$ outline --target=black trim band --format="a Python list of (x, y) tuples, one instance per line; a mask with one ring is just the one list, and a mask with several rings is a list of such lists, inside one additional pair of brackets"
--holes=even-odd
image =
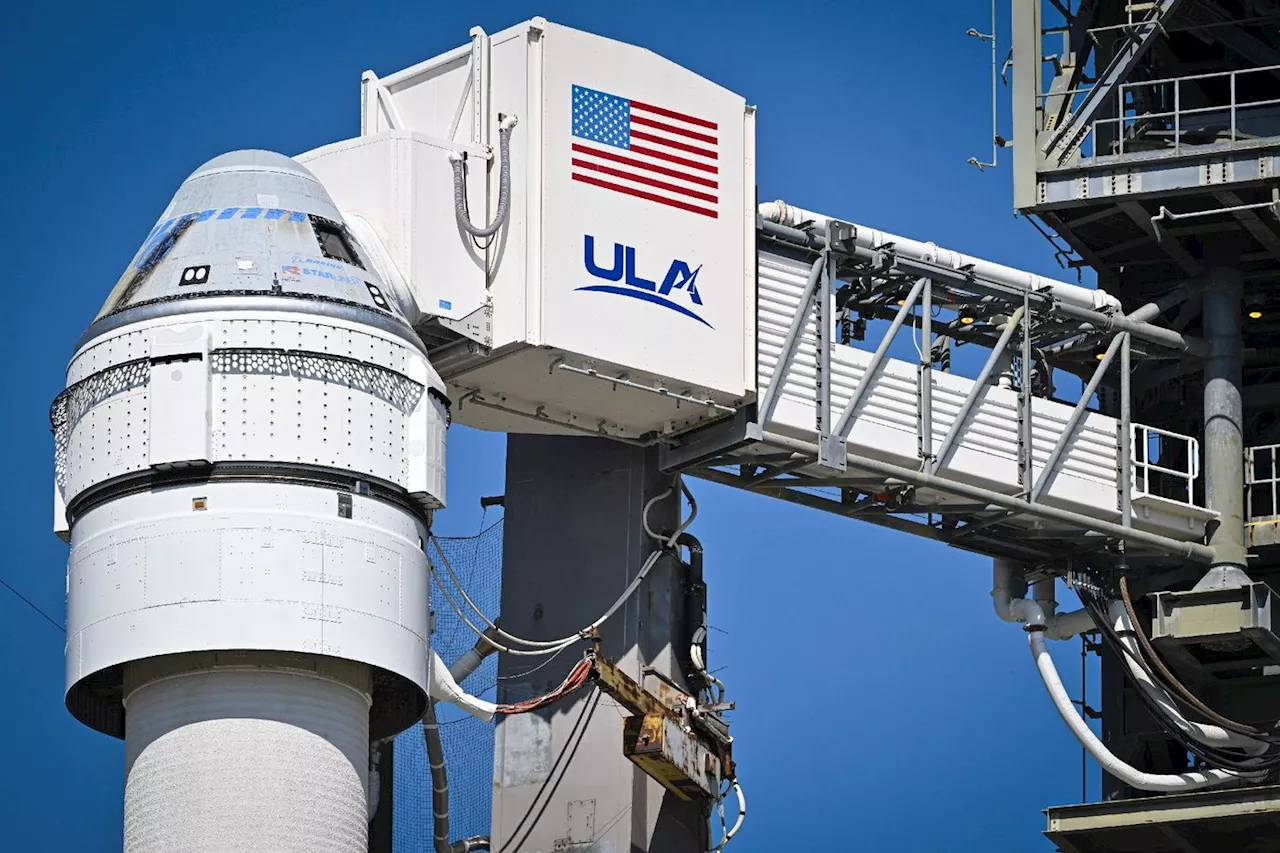
[(431, 523), (430, 512), (411, 498), (403, 488), (389, 482), (345, 470), (295, 463), (237, 461), (198, 465), (162, 470), (147, 470), (119, 476), (94, 485), (78, 493), (66, 507), (67, 522), (73, 526), (79, 518), (91, 511), (119, 498), (152, 490), (156, 487), (223, 482), (262, 482), (306, 486), (371, 497), (404, 510), (430, 529)]

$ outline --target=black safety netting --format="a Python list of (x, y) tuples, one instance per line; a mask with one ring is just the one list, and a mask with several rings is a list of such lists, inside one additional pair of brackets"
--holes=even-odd
[[(463, 713), (450, 704), (438, 703), (436, 709), (448, 772), (451, 840), (490, 833), (494, 747), (494, 726)], [(422, 727), (417, 724), (398, 736), (395, 742), (393, 832), (395, 853), (431, 853), (433, 847), (432, 786)], [(479, 609), (491, 618), (499, 613), (503, 526), (500, 520), (471, 537), (439, 537), (440, 545), (464, 589)], [(458, 616), (433, 584), (431, 597), (435, 629), (430, 643), (447, 665), (476, 645), (476, 634)], [(497, 656), (492, 654), (461, 685), (468, 693), (492, 700), (496, 694)], [(433, 546), (427, 552), (446, 585), (450, 581)], [(485, 627), (471, 612), (467, 612), (474, 625)], [(451, 592), (456, 602), (466, 608), (456, 592)]]

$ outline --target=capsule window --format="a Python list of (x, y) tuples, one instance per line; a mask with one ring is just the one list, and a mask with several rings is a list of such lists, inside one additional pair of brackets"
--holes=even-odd
[(364, 265), (354, 248), (354, 244), (344, 226), (321, 217), (311, 216), (311, 222), (322, 254), (326, 258), (338, 261), (363, 269)]

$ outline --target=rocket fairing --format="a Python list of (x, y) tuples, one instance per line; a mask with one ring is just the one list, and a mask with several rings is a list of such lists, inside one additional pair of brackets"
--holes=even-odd
[(125, 851), (254, 850), (364, 851), (367, 841), (368, 742), (395, 734), (421, 717), (426, 701), (429, 624), (427, 542), (431, 512), (443, 505), (448, 398), (413, 329), (412, 298), (393, 290), (319, 182), (299, 163), (268, 151), (239, 151), (210, 160), (184, 182), (79, 342), (51, 414), (56, 440), (56, 521), (71, 546), (67, 577), (67, 707), (81, 722), (126, 741)]

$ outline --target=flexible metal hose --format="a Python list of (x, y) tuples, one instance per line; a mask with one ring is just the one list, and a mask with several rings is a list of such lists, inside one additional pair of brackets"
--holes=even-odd
[(475, 851), (486, 851), (490, 849), (490, 839), (486, 836), (474, 836), (451, 843), (449, 821), (449, 790), (445, 758), (435, 711), (435, 701), (428, 701), (427, 708), (421, 723), (431, 775), (434, 848), (437, 853), (471, 853)]
[(476, 238), (485, 238), (495, 235), (505, 224), (509, 212), (510, 194), (510, 157), (509, 148), (511, 132), (517, 121), (516, 116), (509, 116), (502, 121), (499, 128), (499, 142), (500, 164), (498, 208), (492, 223), (484, 227), (477, 227), (470, 222), (467, 206), (465, 190), (465, 160), (459, 155), (450, 155), (453, 172), (455, 213), (459, 226), (467, 233)]

